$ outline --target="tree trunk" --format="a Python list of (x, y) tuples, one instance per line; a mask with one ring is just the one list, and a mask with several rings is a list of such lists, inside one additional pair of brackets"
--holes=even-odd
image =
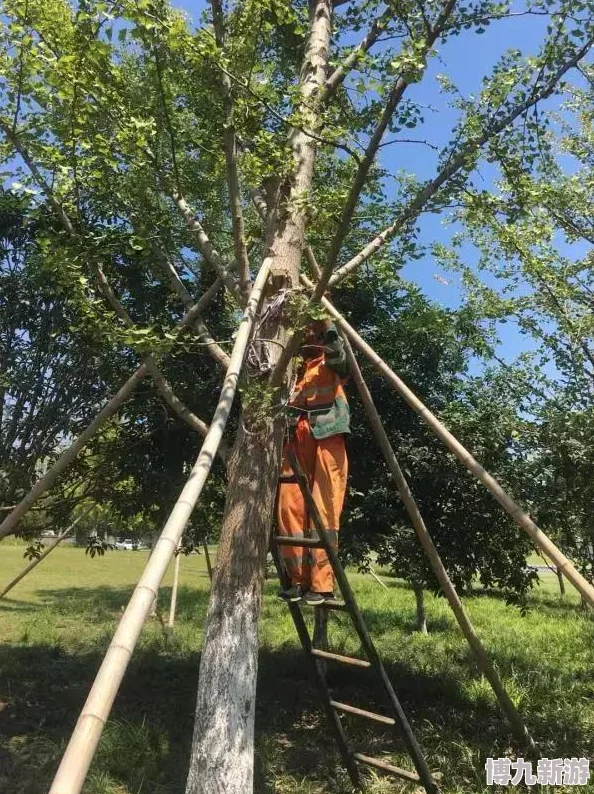
[(428, 634), (424, 596), (424, 591), (422, 586), (415, 583), (413, 583), (412, 588), (415, 596), (416, 604), (416, 631), (424, 634)]
[[(276, 417), (256, 417), (263, 400), (245, 403), (228, 471), (228, 493), (206, 622), (199, 678), (195, 724), (186, 794), (250, 794), (253, 790), (253, 747), (258, 647), (258, 624), (271, 522), (279, 471), (285, 422), (275, 410)], [(306, 198), (311, 188), (317, 143), (310, 132), (319, 127), (313, 96), (326, 79), (332, 0), (310, 0), (310, 32), (300, 76), (302, 127), (291, 131), (289, 142), (293, 156), (293, 173), (281, 190), (283, 201), (268, 225), (267, 251), (271, 261), (271, 294), (297, 286), (307, 218)], [(258, 332), (258, 336), (281, 343), (270, 345), (269, 360), (273, 370), (288, 336), (279, 316), (274, 316)]]
[(280, 455), (284, 432), (284, 421), (276, 418), (260, 435), (250, 435), (240, 428), (229, 466), (229, 489), (209, 606), (201, 661), (192, 753), (186, 791), (190, 794), (249, 794), (253, 788), (253, 748), (258, 647), (258, 624), (270, 527), (280, 464)]
[(558, 581), (560, 593), (561, 597), (565, 597), (566, 591), (563, 574), (562, 574), (561, 570), (557, 567), (555, 571)]

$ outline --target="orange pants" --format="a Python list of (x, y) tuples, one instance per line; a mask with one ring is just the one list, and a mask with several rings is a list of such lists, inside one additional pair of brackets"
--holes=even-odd
[[(292, 448), (304, 472), (308, 478), (313, 497), (320, 513), (323, 524), (334, 544), (338, 545), (338, 533), (346, 488), (348, 464), (343, 434), (317, 440), (312, 434), (307, 419), (300, 419), (295, 430), (292, 440), (284, 447), (281, 468), (281, 478), (293, 475), (287, 452)], [(281, 554), (292, 584), (316, 592), (331, 592), (334, 588), (334, 577), (326, 552), (322, 549), (308, 549), (298, 546), (281, 546)], [(303, 537), (304, 533), (316, 537), (315, 528), (310, 520), (302, 494), (298, 484), (281, 482), (279, 486), (278, 509), (277, 519), (279, 534), (295, 537)]]

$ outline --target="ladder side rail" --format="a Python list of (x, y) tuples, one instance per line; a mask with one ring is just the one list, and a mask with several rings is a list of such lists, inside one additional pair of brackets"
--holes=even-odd
[(420, 746), (414, 734), (366, 626), (343, 567), (323, 525), (320, 514), (310, 489), (309, 484), (294, 453), (290, 451), (288, 456), (306, 502), (310, 517), (324, 545), (344, 599), (347, 605), (361, 643), (369, 659), (376, 670), (386, 692), (396, 720), (400, 727), (406, 746), (427, 794), (438, 794), (438, 788), (432, 776)]
[[(331, 727), (334, 732), (342, 759), (351, 781), (356, 788), (361, 789), (361, 782), (359, 770), (352, 753), (349, 748), (347, 738), (340, 718), (332, 705), (332, 698), (323, 669), (323, 664), (312, 653), (313, 648), (308, 630), (301, 611), (297, 603), (287, 602), (300, 641), (306, 656), (311, 664), (321, 697), (324, 710)], [(284, 587), (288, 587), (290, 583), (277, 546), (273, 538), (270, 547), (280, 583)]]

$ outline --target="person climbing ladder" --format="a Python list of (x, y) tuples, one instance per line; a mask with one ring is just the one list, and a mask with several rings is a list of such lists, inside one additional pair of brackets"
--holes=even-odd
[[(279, 535), (302, 538), (306, 532), (315, 537), (315, 531), (309, 518), (301, 491), (294, 477), (288, 455), (290, 451), (294, 452), (307, 478), (324, 525), (334, 544), (338, 545), (338, 533), (346, 488), (348, 465), (344, 436), (350, 432), (350, 415), (348, 402), (343, 387), (343, 380), (349, 372), (343, 344), (333, 323), (328, 320), (311, 322), (306, 335), (305, 343), (300, 352), (303, 363), (289, 401), (290, 418), (288, 439), (283, 450), (279, 485), (277, 522)], [(298, 546), (283, 545), (280, 551), (292, 585), (288, 588), (280, 591), (279, 598), (294, 602), (303, 599), (306, 603), (314, 606), (334, 597), (334, 577), (325, 549), (308, 549)]]

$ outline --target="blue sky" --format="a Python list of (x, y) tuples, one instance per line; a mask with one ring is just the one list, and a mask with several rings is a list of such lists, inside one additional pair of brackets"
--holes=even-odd
[[(465, 96), (479, 91), (483, 76), (490, 73), (494, 65), (506, 50), (518, 48), (524, 55), (537, 54), (548, 19), (528, 16), (499, 21), (490, 25), (483, 35), (468, 34), (453, 38), (439, 49), (438, 56), (430, 63), (422, 85), (411, 86), (406, 96), (436, 109), (424, 112), (424, 126), (407, 134), (399, 133), (401, 137), (422, 138), (439, 147), (448, 142), (452, 126), (456, 119), (456, 112), (446, 106), (447, 99), (440, 91), (435, 76), (445, 73)], [(461, 297), (458, 277), (454, 274), (443, 272), (430, 256), (405, 266), (402, 275), (417, 284), (427, 296), (444, 306), (453, 307), (459, 305)], [(382, 154), (382, 162), (392, 174), (404, 169), (421, 179), (429, 178), (435, 173), (436, 153), (422, 145), (404, 143), (386, 147)], [(501, 345), (499, 353), (507, 359), (514, 358), (520, 351), (532, 349), (532, 342), (521, 335), (513, 322), (500, 326)], [(437, 240), (447, 243), (453, 232), (444, 215), (424, 215), (421, 220), (422, 241), (428, 243)], [(204, 0), (173, 0), (174, 4), (188, 12), (195, 23), (207, 4)], [(492, 176), (487, 165), (480, 170), (487, 187)], [(469, 245), (466, 250), (471, 265), (475, 254)]]

